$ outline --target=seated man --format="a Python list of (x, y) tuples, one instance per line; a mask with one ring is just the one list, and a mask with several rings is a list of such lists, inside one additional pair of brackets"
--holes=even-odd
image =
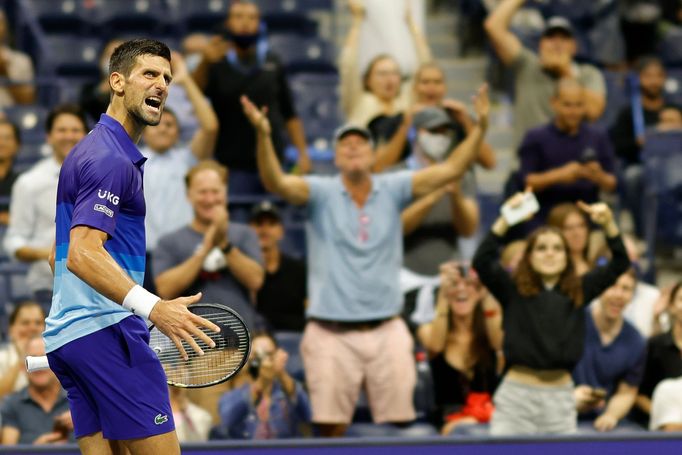
[(88, 132), (85, 116), (78, 106), (66, 104), (58, 106), (51, 111), (46, 119), (47, 143), (52, 150), (52, 155), (41, 160), (18, 177), (12, 189), (12, 196), (10, 204), (10, 221), (3, 245), (9, 256), (23, 262), (30, 263), (30, 268), (27, 277), (27, 285), (33, 293), (35, 299), (44, 304), (50, 302), (53, 283), (53, 275), (47, 260), (55, 237), (55, 220), (58, 179), (62, 164), (71, 150)]
[(6, 120), (0, 119), (0, 198), (4, 198), (0, 202), (0, 225), (7, 225), (9, 222), (9, 198), (11, 195), (11, 190), (17, 176), (13, 169), (14, 159), (19, 150), (21, 142), (19, 129), (16, 125)]
[(564, 80), (559, 83), (552, 99), (554, 118), (550, 123), (534, 128), (527, 132), (519, 149), (519, 156), (521, 163), (520, 174), (525, 186), (530, 186), (536, 194), (541, 208), (531, 223), (526, 223), (529, 230), (543, 223), (546, 216), (553, 206), (563, 202), (575, 202), (579, 200), (589, 203), (599, 201), (599, 191), (613, 191), (616, 187), (615, 167), (613, 151), (607, 135), (602, 131), (584, 123), (586, 106), (585, 90), (580, 84), (572, 80)]
[(307, 283), (305, 262), (290, 257), (281, 251), (280, 244), (284, 236), (284, 229), (279, 211), (268, 201), (264, 201), (253, 208), (250, 220), (250, 224), (258, 236), (265, 266), (265, 280), (256, 298), (258, 312), (264, 316), (273, 330), (302, 332), (305, 324), (305, 309), (307, 297)]
[(656, 388), (653, 395), (651, 419), (650, 424), (650, 430), (654, 431), (658, 430), (670, 432), (682, 432), (682, 377), (675, 379), (670, 379), (662, 381)]
[[(30, 104), (34, 102), (35, 98), (36, 90), (33, 84), (34, 74), (34, 70), (31, 59), (28, 55), (24, 53), (11, 48), (6, 44), (12, 42), (9, 31), (10, 29), (4, 9), (0, 9), (0, 82), (0, 102), (0, 112), (3, 108), (17, 104)], [(4, 81), (11, 82), (5, 85)]]
[[(264, 277), (261, 255), (257, 236), (250, 227), (236, 223), (230, 223), (227, 208), (227, 169), (213, 160), (200, 162), (190, 170), (186, 177), (187, 195), (195, 215), (190, 224), (159, 239), (152, 263), (158, 295), (162, 298), (203, 292), (202, 302), (221, 303), (232, 308), (242, 316), (247, 326), (252, 330), (262, 327), (262, 319), (255, 311), (253, 297), (262, 285)], [(190, 399), (209, 412), (215, 420), (217, 416), (217, 398), (229, 384), (190, 391)]]
[[(51, 370), (47, 369), (28, 374), (28, 387), (7, 397), (2, 408), (2, 423), (1, 438), (3, 445), (24, 444), (42, 444), (63, 443), (69, 441), (74, 442), (73, 429), (67, 398), (57, 378)], [(38, 336), (31, 339), (26, 346), (26, 354), (33, 356), (45, 355), (45, 345), (42, 337)]]
[(253, 337), (250, 362), (248, 366), (251, 377), (250, 382), (225, 394), (220, 400), (219, 407), (221, 421), (219, 428), (223, 436), (232, 439), (265, 439), (295, 437), (303, 437), (302, 424), (311, 424), (311, 411), (308, 397), (301, 384), (295, 381), (286, 371), (288, 353), (277, 346), (275, 339), (266, 332)]
[(586, 337), (583, 355), (573, 373), (576, 402), (580, 420), (593, 421), (594, 428), (600, 432), (613, 430), (630, 411), (635, 402), (638, 388), (644, 373), (646, 354), (646, 343), (635, 327), (624, 319), (623, 311), (632, 299), (636, 283), (634, 270), (630, 270), (619, 277), (614, 285), (607, 289), (586, 313)]

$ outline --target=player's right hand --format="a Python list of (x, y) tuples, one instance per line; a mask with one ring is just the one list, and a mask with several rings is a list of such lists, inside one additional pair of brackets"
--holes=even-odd
[(187, 308), (190, 304), (197, 303), (201, 298), (202, 294), (198, 293), (189, 297), (181, 297), (171, 300), (160, 300), (154, 307), (149, 317), (150, 321), (163, 333), (170, 338), (180, 353), (183, 359), (187, 360), (188, 356), (182, 345), (183, 340), (189, 344), (199, 355), (203, 355), (203, 351), (199, 346), (193, 336), (201, 340), (211, 347), (215, 347), (215, 343), (199, 327), (203, 327), (216, 332), (220, 332), (220, 328), (211, 322), (190, 312)]

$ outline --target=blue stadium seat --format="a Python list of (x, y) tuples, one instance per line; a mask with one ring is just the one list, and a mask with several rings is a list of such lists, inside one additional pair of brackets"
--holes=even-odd
[(682, 69), (667, 69), (667, 75), (668, 77), (665, 85), (666, 97), (670, 102), (678, 105), (682, 105)]
[(327, 41), (321, 38), (313, 37), (303, 37), (299, 35), (291, 34), (271, 34), (268, 38), (268, 43), (271, 50), (279, 56), (289, 72), (293, 73), (297, 72), (336, 73), (336, 68), (334, 62), (334, 53), (333, 46)]
[(682, 66), (682, 46), (679, 45), (682, 41), (682, 27), (671, 27), (666, 32), (660, 43), (659, 54), (663, 60), (666, 66)]
[(4, 109), (9, 120), (17, 124), (21, 132), (23, 144), (37, 144), (42, 143), (45, 139), (45, 122), (48, 112), (46, 108), (36, 105), (16, 105)]
[(114, 1), (96, 0), (95, 5), (92, 11), (94, 24), (95, 22), (99, 35), (110, 37), (133, 32), (152, 34), (161, 33), (175, 25), (171, 22), (174, 17), (170, 15), (163, 0), (118, 0)]
[(629, 103), (628, 80), (628, 73), (604, 70), (603, 72), (606, 88), (606, 104), (604, 112), (601, 117), (597, 122), (597, 125), (606, 129), (610, 128), (616, 120), (618, 113)]
[(170, 10), (182, 24), (187, 32), (198, 31), (206, 33), (210, 32), (226, 18), (229, 5), (232, 0), (166, 0)]
[(31, 166), (43, 158), (42, 151), (43, 144), (23, 144), (15, 160), (14, 167), (16, 173), (18, 168), (26, 168)]
[(641, 157), (644, 165), (644, 199), (642, 208), (644, 217), (644, 237), (648, 249), (647, 253), (648, 259), (653, 260), (656, 247), (661, 244), (681, 246), (682, 242), (682, 131), (673, 132), (655, 132), (647, 134)]
[(28, 264), (17, 262), (5, 262), (0, 264), (0, 290), (4, 295), (0, 294), (0, 301), (15, 303), (29, 299), (33, 296), (26, 283), (26, 274), (28, 270)]
[(274, 333), (275, 338), (282, 349), (288, 353), (287, 372), (294, 378), (304, 383), (305, 381), (303, 363), (300, 351), (300, 345), (303, 333), (286, 331), (280, 331)]
[(46, 36), (45, 44), (47, 51), (47, 61), (45, 61), (43, 67), (48, 66), (58, 76), (86, 78), (96, 79), (100, 76), (99, 59), (102, 43), (98, 38), (87, 38), (75, 36), (58, 35)]
[(26, 0), (25, 5), (27, 9), (37, 20), (43, 30), (48, 33), (86, 33), (89, 31), (91, 18), (85, 3), (83, 0)]
[(269, 33), (285, 33), (298, 34), (304, 36), (315, 36), (317, 33), (318, 25), (316, 21), (310, 18), (306, 14), (299, 12), (274, 12), (270, 13), (262, 14), (262, 20), (267, 26)]
[(316, 11), (331, 11), (333, 8), (333, 0), (257, 0), (256, 2), (263, 14), (278, 13), (308, 13)]
[(316, 74), (300, 73), (289, 78), (290, 85), (297, 111), (305, 126), (307, 138), (310, 144), (319, 139), (330, 140), (334, 132), (343, 122), (339, 109), (338, 85), (339, 81), (338, 76), (334, 74)]

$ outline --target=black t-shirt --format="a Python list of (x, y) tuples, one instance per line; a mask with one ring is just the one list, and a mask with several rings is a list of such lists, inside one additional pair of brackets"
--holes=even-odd
[(266, 272), (264, 283), (257, 295), (257, 308), (260, 314), (266, 318), (274, 330), (291, 331), (303, 331), (305, 323), (305, 300), (307, 296), (307, 280), (305, 264), (301, 261), (282, 255), (279, 269), (273, 273)]
[(630, 262), (620, 236), (606, 239), (612, 255), (612, 260), (606, 265), (592, 270), (581, 278), (582, 290), (585, 304), (578, 308), (570, 297), (557, 288), (543, 289), (535, 296), (522, 296), (513, 279), (500, 265), (498, 252), (502, 239), (490, 232), (479, 246), (473, 260), (473, 266), (477, 272), (481, 281), (504, 308), (504, 351), (507, 367), (523, 366), (535, 369), (561, 369), (572, 371), (582, 356), (586, 333), (584, 312), (590, 302), (613, 284), (628, 269)]
[(648, 345), (648, 351), (644, 377), (639, 390), (641, 394), (651, 397), (656, 386), (664, 379), (674, 378), (682, 376), (682, 352), (675, 343), (671, 331), (650, 338)]
[(260, 64), (256, 64), (249, 68), (231, 62), (226, 58), (210, 66), (205, 94), (210, 100), (219, 120), (220, 127), (215, 150), (215, 159), (230, 168), (251, 171), (257, 171), (256, 156), (256, 137), (254, 129), (245, 116), (239, 98), (245, 94), (257, 107), (268, 106), (268, 119), (271, 121), (273, 145), (281, 158), (285, 144), (283, 133), (286, 121), (296, 116), (291, 94), (282, 65), (274, 54), (268, 53)]
[(9, 209), (9, 199), (11, 195), (12, 187), (14, 183), (18, 176), (11, 168), (6, 176), (0, 180), (0, 212), (7, 212)]
[[(616, 155), (623, 160), (625, 165), (636, 164), (640, 162), (640, 146), (636, 141), (634, 124), (632, 118), (632, 108), (628, 106), (621, 110), (614, 124), (609, 132), (612, 143), (613, 143)], [(652, 111), (643, 109), (643, 115), (644, 123), (646, 128), (656, 125), (659, 120), (660, 109)]]

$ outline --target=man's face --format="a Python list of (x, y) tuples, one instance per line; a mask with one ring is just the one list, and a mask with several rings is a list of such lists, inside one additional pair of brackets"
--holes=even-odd
[(606, 290), (602, 295), (600, 301), (605, 316), (610, 319), (620, 319), (624, 310), (631, 301), (635, 292), (636, 280), (629, 274), (627, 273), (620, 276), (616, 283)]
[(419, 74), (415, 82), (415, 89), (417, 102), (423, 104), (431, 106), (439, 105), (445, 96), (446, 92), (446, 87), (443, 73), (438, 68), (424, 68)]
[(370, 172), (374, 159), (373, 152), (370, 141), (362, 135), (353, 133), (348, 133), (340, 139), (337, 143), (335, 154), (335, 164), (340, 171), (345, 174), (350, 174)]
[(577, 52), (577, 44), (574, 38), (570, 35), (564, 32), (559, 31), (555, 31), (550, 34), (541, 38), (539, 43), (539, 47), (538, 51), (541, 63), (548, 61), (551, 61), (553, 56), (566, 54), (572, 60)]
[(152, 126), (145, 128), (143, 135), (143, 139), (146, 145), (156, 152), (164, 152), (174, 146), (178, 141), (180, 132), (177, 120), (174, 115), (168, 112), (164, 112), (158, 125)]
[(640, 88), (643, 95), (648, 98), (656, 98), (661, 97), (666, 78), (666, 74), (664, 68), (657, 64), (650, 64), (641, 71), (639, 75)]
[(556, 120), (561, 130), (576, 130), (585, 117), (585, 111), (584, 90), (580, 87), (576, 86), (574, 87), (566, 87), (561, 89), (557, 96), (552, 99), (552, 107), (554, 111)]
[(258, 237), (261, 250), (270, 250), (278, 248), (279, 242), (284, 238), (284, 230), (281, 222), (273, 217), (271, 216), (262, 215), (258, 217), (250, 223), (251, 227), (255, 230)]
[(63, 113), (56, 117), (53, 123), (52, 128), (47, 134), (47, 142), (52, 148), (57, 159), (61, 162), (66, 158), (68, 154), (73, 148), (87, 133), (81, 119), (73, 114)]
[(254, 3), (234, 3), (230, 8), (227, 20), (227, 27), (230, 32), (237, 35), (251, 35), (258, 32), (260, 24), (260, 16), (258, 8)]
[(19, 144), (16, 139), (13, 127), (8, 124), (0, 124), (0, 160), (13, 159), (16, 155), (19, 149)]
[(195, 218), (204, 224), (210, 223), (214, 218), (218, 209), (226, 207), (227, 201), (227, 186), (221, 179), (219, 174), (215, 171), (211, 169), (204, 169), (193, 175), (188, 190), (188, 199), (194, 210)]
[(163, 57), (151, 55), (142, 55), (137, 57), (137, 60), (123, 86), (124, 94), (124, 105), (129, 113), (142, 125), (153, 126), (159, 124), (168, 92), (168, 87), (172, 79), (170, 62)]
[(13, 323), (9, 328), (9, 333), (10, 337), (13, 341), (23, 343), (30, 339), (39, 335), (44, 331), (45, 325), (43, 313), (38, 305), (27, 305), (20, 309)]

